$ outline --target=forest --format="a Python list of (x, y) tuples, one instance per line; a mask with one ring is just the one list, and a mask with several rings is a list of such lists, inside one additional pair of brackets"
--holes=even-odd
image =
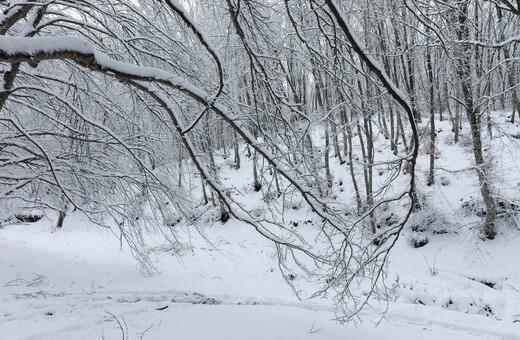
[[(518, 239), (520, 127), (520, 0), (167, 0), (129, 1), (113, 0), (0, 0), (0, 227), (46, 222), (47, 230), (67, 232), (79, 217), (112, 235), (116, 249), (128, 249), (144, 277), (157, 276), (161, 271), (156, 261), (158, 246), (180, 258), (192, 250), (191, 237), (201, 237), (212, 245), (211, 230), (237, 224), (270, 246), (279, 277), (299, 299), (331, 299), (339, 323), (355, 320), (375, 300), (390, 304), (401, 281), (388, 274), (388, 264), (402, 241), (435, 277), (437, 273), (435, 259), (444, 246), (432, 253), (433, 261), (417, 251), (444, 236), (446, 244), (462, 235), (471, 235), (469, 253), (480, 253), (505, 239)], [(490, 304), (482, 304), (477, 314), (499, 317)], [(129, 332), (119, 318), (113, 315), (125, 339)], [(427, 305), (423, 298), (414, 297), (415, 304)], [(489, 284), (487, 277), (471, 280)], [(512, 260), (510, 270), (520, 263)]]

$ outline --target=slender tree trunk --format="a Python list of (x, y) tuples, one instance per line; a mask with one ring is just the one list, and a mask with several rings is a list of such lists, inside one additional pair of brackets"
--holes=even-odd
[(201, 183), (202, 193), (203, 197), (204, 205), (207, 205), (209, 203), (209, 199), (206, 190), (206, 182), (205, 180), (201, 178)]
[(59, 214), (57, 223), (56, 228), (62, 228), (63, 226), (66, 215), (66, 212), (64, 211), (60, 211)]
[(255, 150), (253, 153), (253, 180), (254, 190), (257, 192), (261, 190), (262, 189), (262, 185), (259, 178), (258, 171), (257, 167), (258, 167), (257, 157), (257, 153)]
[(182, 185), (182, 177), (183, 173), (182, 160), (182, 151), (181, 153), (179, 149), (178, 160), (178, 187), (181, 187)]
[(234, 157), (235, 169), (240, 169), (241, 165), (239, 145), (238, 137), (235, 131), (234, 134), (234, 144), (233, 142), (234, 150)]
[(431, 50), (427, 50), (426, 61), (427, 75), (429, 82), (429, 99), (430, 127), (429, 168), (429, 172), (427, 184), (429, 186), (433, 185), (435, 181), (435, 155), (436, 151), (435, 142), (436, 131), (435, 126), (435, 119), (434, 86), (433, 64), (432, 61)]
[(330, 168), (330, 140), (328, 124), (327, 122), (325, 125), (325, 145), (324, 160), (326, 176), (327, 184), (327, 191), (326, 195), (328, 195), (332, 187), (332, 176)]
[(336, 115), (332, 115), (331, 119), (333, 120), (329, 121), (333, 137), (334, 151), (334, 157), (338, 158), (340, 164), (343, 164), (344, 162), (339, 144), (338, 132), (337, 130)]
[[(462, 92), (465, 105), (466, 113), (470, 126), (473, 144), (473, 150), (480, 187), (481, 194), (486, 208), (486, 215), (484, 225), (484, 231), (485, 235), (488, 239), (492, 239), (496, 236), (495, 227), (496, 208), (488, 181), (488, 173), (483, 155), (481, 135), (478, 112), (474, 102), (471, 85), (471, 47), (465, 45), (460, 52), (459, 57), (458, 74), (461, 82)], [(458, 17), (458, 37), (460, 41), (465, 41), (470, 39), (468, 19), (468, 3), (466, 2), (461, 5)]]

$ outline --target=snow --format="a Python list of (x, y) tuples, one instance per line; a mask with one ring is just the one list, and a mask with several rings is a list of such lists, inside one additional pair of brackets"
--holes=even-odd
[(203, 91), (190, 84), (183, 79), (163, 70), (155, 68), (140, 66), (115, 60), (109, 57), (105, 54), (96, 50), (96, 47), (84, 39), (76, 37), (61, 36), (45, 37), (22, 37), (0, 36), (0, 60), (5, 61), (27, 61), (33, 58), (37, 60), (54, 59), (74, 59), (81, 62), (81, 58), (74, 57), (73, 54), (76, 54), (92, 58), (90, 68), (95, 66), (107, 74), (124, 74), (128, 79), (153, 80), (169, 84), (172, 86), (188, 92), (201, 98), (210, 98)]
[[(79, 213), (70, 213), (62, 230), (53, 228), (56, 215), (49, 212), (38, 222), (6, 225), (0, 230), (0, 333), (3, 339), (141, 339), (262, 339), (314, 339), (318, 340), (353, 339), (520, 339), (520, 229), (514, 224), (499, 220), (496, 240), (482, 241), (475, 214), (462, 208), (462, 202), (478, 197), (469, 149), (464, 142), (464, 132), (460, 143), (455, 145), (450, 141), (451, 130), (448, 122), (437, 122), (439, 155), (436, 185), (425, 187), (428, 168), (428, 155), (421, 150), (418, 165), (419, 194), (433, 203), (431, 207), (413, 215), (410, 223), (418, 226), (415, 231), (407, 227), (391, 252), (386, 282), (389, 289), (389, 304), (372, 299), (369, 306), (361, 312), (356, 323), (341, 324), (336, 321), (335, 308), (330, 298), (308, 299), (314, 287), (299, 276), (294, 279), (305, 291), (301, 292), (302, 300), (297, 299), (280, 273), (274, 246), (249, 226), (232, 219), (225, 224), (219, 222), (202, 225), (203, 236), (190, 229), (189, 250), (177, 253), (155, 235), (149, 235), (154, 247), (150, 248), (159, 274), (148, 277), (142, 275), (126, 244), (120, 249), (119, 238), (109, 229), (95, 226)], [(503, 138), (487, 141), (494, 171), (500, 175), (492, 184), (504, 197), (515, 198), (519, 179), (515, 164), (515, 140), (504, 137), (518, 127), (503, 125), (506, 113), (497, 113), (497, 126), (502, 127)], [(241, 170), (228, 167), (225, 159), (218, 158), (223, 174), (223, 185), (232, 188), (234, 197), (248, 204), (245, 208), (261, 209), (262, 195), (251, 190), (251, 161), (244, 157)], [(310, 213), (294, 202), (295, 209), (288, 209), (287, 221), (311, 219)], [(430, 242), (423, 247), (415, 249), (409, 244), (414, 235), (425, 235)], [(341, 177), (342, 165), (334, 162), (333, 169), (337, 182)], [(375, 149), (386, 147), (381, 137)], [(178, 233), (186, 237), (185, 230), (179, 227)], [(343, 195), (353, 195), (347, 189)]]
[(94, 53), (94, 47), (85, 40), (74, 37), (67, 37), (63, 36), (57, 37), (40, 37), (34, 38), (3, 36), (0, 39), (1, 53), (7, 57), (16, 55), (20, 53), (33, 56), (42, 53), (55, 53), (72, 51), (86, 55)]
[[(447, 310), (440, 307), (399, 302), (407, 297), (399, 290), (398, 303), (394, 303), (378, 328), (372, 323), (379, 321), (381, 309), (375, 308), (362, 313), (363, 324), (341, 325), (333, 321), (333, 308), (328, 301), (297, 301), (277, 273), (275, 259), (267, 255), (273, 250), (266, 241), (256, 238), (251, 231), (237, 224), (214, 226), (208, 231), (216, 240), (219, 250), (213, 249), (198, 239), (195, 255), (184, 256), (182, 264), (170, 255), (160, 255), (160, 275), (149, 278), (141, 276), (128, 252), (118, 248), (117, 240), (106, 230), (100, 230), (75, 216), (65, 229), (51, 233), (47, 221), (7, 227), (0, 232), (1, 302), (0, 331), (5, 339), (68, 339), (119, 338), (121, 333), (115, 318), (126, 323), (125, 332), (133, 339), (150, 327), (143, 339), (162, 339), (173, 336), (177, 339), (337, 339), (351, 338), (378, 339), (384, 337), (392, 339), (518, 339), (518, 328), (509, 320), (498, 320), (481, 315)], [(437, 260), (439, 275), (431, 277), (421, 257), (396, 251), (395, 261), (400, 261), (401, 291), (407, 291), (407, 281), (418, 290), (432, 290), (431, 295), (447, 293), (446, 282), (451, 285), (452, 299), (460, 297), (458, 290), (470, 292), (491, 290), (481, 284), (468, 280), (446, 268), (458, 247), (446, 247)], [(515, 243), (504, 238), (497, 240), (497, 248), (512, 251)], [(504, 292), (509, 292), (503, 283)]]
[[(267, 256), (272, 249), (268, 244), (239, 224), (212, 227), (208, 232), (216, 239), (218, 250), (210, 248), (199, 239), (194, 255), (185, 256), (182, 264), (170, 255), (161, 255), (160, 275), (149, 278), (141, 276), (127, 251), (118, 249), (117, 240), (105, 230), (100, 230), (74, 215), (75, 221), (68, 223), (68, 229), (50, 232), (47, 220), (33, 224), (8, 226), (0, 232), (1, 302), (0, 331), (5, 339), (68, 339), (119, 338), (121, 333), (115, 317), (128, 325), (123, 328), (132, 339), (150, 327), (143, 339), (163, 339), (170, 336), (180, 339), (337, 339), (351, 338), (378, 339), (383, 338), (396, 339), (518, 339), (514, 325), (508, 320), (501, 321), (481, 315), (445, 310), (437, 306), (424, 306), (416, 304), (395, 303), (377, 329), (373, 323), (379, 321), (381, 311), (376, 308), (362, 312), (363, 324), (341, 325), (333, 321), (333, 308), (328, 301), (297, 301), (283, 282), (275, 269), (275, 258)], [(463, 280), (459, 274), (444, 273), (445, 265), (451, 261), (448, 250), (458, 248), (453, 246), (439, 257), (437, 266), (443, 269), (438, 276), (431, 277), (422, 259), (403, 254), (401, 273), (403, 282), (408, 279), (419, 289), (436, 287), (432, 294), (443, 293), (442, 283), (450, 282), (454, 300), (458, 297), (457, 290), (472, 284), (467, 280)], [(497, 247), (510, 250), (513, 244), (504, 238)], [(397, 301), (405, 298), (401, 294)]]

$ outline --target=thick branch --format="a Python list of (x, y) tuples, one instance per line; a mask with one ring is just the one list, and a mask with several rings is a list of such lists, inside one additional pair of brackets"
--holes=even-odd
[(14, 6), (8, 9), (0, 18), (0, 35), (5, 35), (8, 31), (15, 23), (24, 18), (34, 5), (35, 4), (27, 4), (25, 5)]

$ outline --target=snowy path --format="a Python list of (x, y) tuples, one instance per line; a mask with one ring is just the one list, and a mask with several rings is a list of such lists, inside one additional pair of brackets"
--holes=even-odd
[(377, 329), (368, 320), (377, 318), (377, 314), (366, 312), (361, 315), (366, 322), (356, 328), (352, 325), (342, 326), (331, 321), (332, 313), (322, 306), (303, 304), (285, 304), (281, 302), (223, 301), (192, 293), (164, 292), (141, 292), (77, 294), (53, 294), (49, 292), (36, 293), (27, 296), (1, 297), (2, 305), (13, 306), (3, 313), (0, 323), (0, 330), (7, 339), (68, 339), (119, 338), (120, 332), (118, 321), (122, 324), (126, 334), (137, 337), (139, 333), (151, 327), (144, 339), (166, 339), (168, 334), (174, 334), (173, 339), (342, 339), (346, 336), (362, 339), (378, 339), (385, 336), (390, 339), (519, 339), (518, 335), (502, 330), (500, 324), (493, 325), (485, 320), (465, 320), (454, 315), (454, 321), (449, 321), (442, 311), (436, 310), (428, 317), (424, 311), (415, 310), (416, 316), (411, 316), (410, 309), (400, 312), (390, 311)]
[[(520, 339), (516, 334), (501, 330), (500, 324), (492, 325), (484, 320), (464, 320), (454, 315), (454, 321), (449, 321), (441, 311), (435, 311), (429, 316), (421, 316), (425, 311), (417, 311), (416, 316), (411, 316), (409, 309), (403, 312), (389, 312), (379, 328), (374, 328), (369, 321), (357, 327), (338, 325), (331, 321), (332, 313), (316, 306), (296, 305), (292, 306), (274, 302), (254, 304), (250, 301), (229, 303), (189, 293), (183, 294), (168, 292), (142, 293), (97, 293), (90, 295), (53, 295), (48, 292), (16, 299), (2, 297), (2, 305), (16, 306), (16, 310), (4, 312), (0, 321), (0, 329), (6, 339), (86, 339), (101, 338), (103, 333), (107, 339), (118, 338), (119, 330), (116, 318), (124, 325), (125, 333), (136, 335), (151, 326), (147, 339), (162, 339), (169, 334), (177, 334), (171, 338), (184, 339), (342, 339), (347, 335), (355, 338), (378, 339), (385, 335), (392, 339)], [(375, 314), (363, 313), (363, 319), (377, 318)]]
[[(160, 258), (162, 274), (148, 279), (140, 275), (133, 260), (127, 252), (119, 250), (111, 236), (92, 228), (78, 228), (51, 234), (47, 228), (28, 226), (10, 227), (0, 231), (0, 333), (3, 339), (15, 340), (24, 339), (121, 339), (123, 335), (119, 322), (127, 339), (144, 339), (210, 339), (214, 340), (249, 339), (316, 339), (320, 340), (351, 339), (520, 339), (520, 323), (512, 323), (511, 319), (500, 321), (496, 318), (447, 310), (441, 307), (407, 303), (393, 303), (378, 328), (373, 327), (381, 318), (377, 308), (362, 312), (362, 324), (339, 325), (334, 320), (333, 308), (328, 301), (298, 301), (277, 273), (272, 271), (275, 259), (265, 255), (268, 248), (267, 243), (251, 241), (249, 234), (230, 225), (225, 229), (214, 229), (215, 238), (222, 248), (217, 253), (200, 244), (197, 256), (185, 256), (182, 263), (169, 255)], [(407, 264), (401, 269), (403, 277), (407, 274), (406, 269), (415, 276), (417, 289), (426, 289), (419, 282), (428, 282), (435, 295), (438, 280), (422, 273), (428, 273), (419, 263), (400, 261)], [(504, 285), (500, 292), (502, 300), (509, 299), (501, 310), (504, 315), (520, 314), (518, 292)], [(440, 272), (438, 279), (444, 284), (467, 285), (470, 280), (456, 282), (458, 275)], [(442, 269), (443, 263), (440, 257), (438, 266)]]

